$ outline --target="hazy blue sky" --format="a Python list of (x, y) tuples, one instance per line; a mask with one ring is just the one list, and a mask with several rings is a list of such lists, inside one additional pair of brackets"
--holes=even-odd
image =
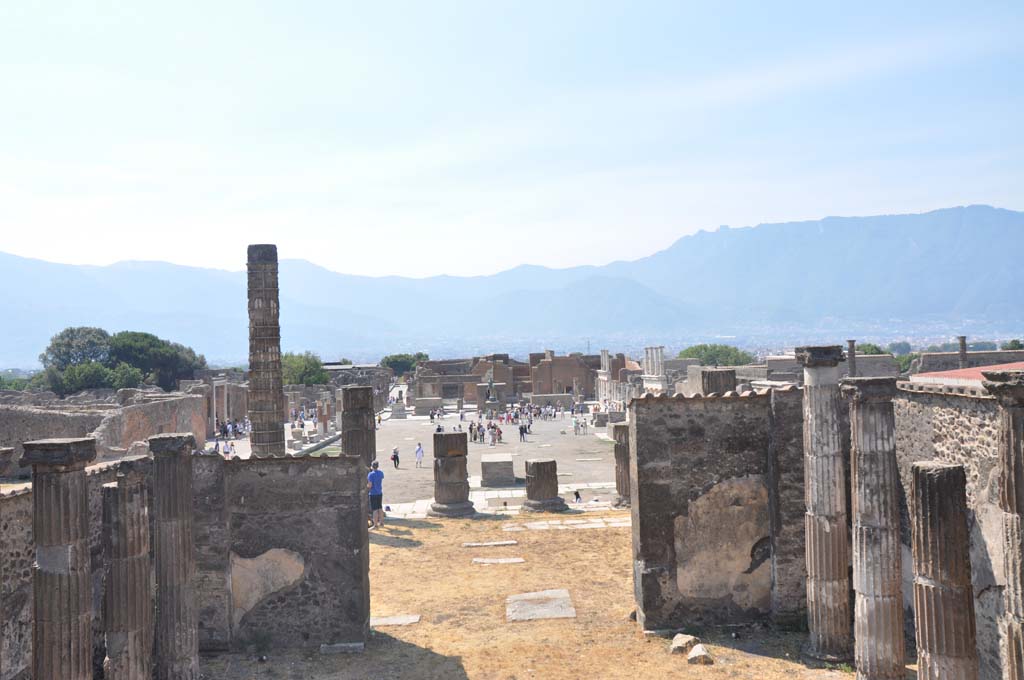
[(1024, 3), (921, 3), (517, 2), (261, 2), (4, 2), (0, 11), (0, 251), (59, 261), (102, 264), (122, 259), (157, 259), (203, 266), (241, 268), (246, 243), (276, 241), (283, 257), (305, 258), (339, 271), (366, 274), (483, 274), (523, 263), (562, 266), (644, 256), (698, 229), (843, 215), (914, 212), (974, 202), (1024, 209)]

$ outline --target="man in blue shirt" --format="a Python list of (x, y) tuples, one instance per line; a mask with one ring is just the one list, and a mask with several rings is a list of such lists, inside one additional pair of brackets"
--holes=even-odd
[(383, 519), (384, 515), (382, 507), (382, 485), (384, 474), (379, 468), (379, 462), (373, 461), (371, 465), (372, 469), (367, 476), (367, 484), (371, 513), (371, 517), (373, 524), (372, 528), (379, 528), (383, 526)]

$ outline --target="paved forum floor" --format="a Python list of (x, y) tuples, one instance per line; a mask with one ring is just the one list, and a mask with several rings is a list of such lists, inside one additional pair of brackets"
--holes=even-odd
[[(564, 420), (546, 421), (535, 420), (527, 442), (518, 442), (518, 425), (503, 426), (504, 442), (493, 447), (470, 441), (468, 468), (472, 487), (479, 484), (481, 454), (491, 453), (512, 454), (515, 474), (524, 489), (525, 459), (538, 457), (555, 458), (558, 463), (560, 485), (581, 485), (602, 484), (602, 489), (584, 488), (580, 491), (585, 501), (595, 497), (610, 501), (612, 492), (606, 489), (614, 480), (613, 443), (605, 437), (605, 428), (590, 428), (587, 435), (574, 436), (570, 419), (567, 415)], [(432, 458), (434, 425), (425, 417), (411, 417), (405, 420), (384, 420), (377, 432), (377, 456), (385, 473), (384, 490), (386, 503), (393, 504), (432, 498), (433, 492)], [(425, 451), (423, 468), (416, 468), (414, 452), (417, 442), (422, 442)], [(457, 415), (448, 415), (441, 421), (447, 432), (460, 423)], [(393, 446), (399, 446), (400, 468), (395, 471), (389, 459)], [(461, 424), (466, 430), (474, 413), (469, 411)], [(502, 504), (491, 501), (491, 507)]]

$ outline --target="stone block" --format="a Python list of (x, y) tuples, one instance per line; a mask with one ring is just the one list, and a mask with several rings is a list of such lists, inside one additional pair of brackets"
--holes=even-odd
[(514, 486), (516, 482), (514, 472), (513, 457), (509, 454), (483, 454), (481, 458), (481, 486), (488, 487), (499, 487)]
[(21, 466), (39, 465), (58, 466), (71, 466), (88, 463), (96, 458), (96, 439), (90, 438), (59, 438), (39, 440), (24, 443), (22, 456), (20, 462)]
[(576, 618), (576, 611), (572, 604), (571, 598), (567, 589), (554, 589), (509, 596), (506, 600), (506, 620), (510, 622), (549, 619)]

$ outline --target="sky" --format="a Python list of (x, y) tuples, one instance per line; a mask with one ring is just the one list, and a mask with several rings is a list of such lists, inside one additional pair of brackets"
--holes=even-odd
[(302, 258), (346, 274), (415, 276), (485, 274), (527, 263), (559, 267), (641, 258), (701, 229), (849, 215), (914, 212), (975, 203), (1024, 209), (1024, 2), (797, 2), (409, 1), (54, 2), (0, 5), (0, 251), (52, 261), (101, 265), (123, 260), (156, 260), (223, 269), (244, 269), (246, 243), (277, 242), (281, 258)]

